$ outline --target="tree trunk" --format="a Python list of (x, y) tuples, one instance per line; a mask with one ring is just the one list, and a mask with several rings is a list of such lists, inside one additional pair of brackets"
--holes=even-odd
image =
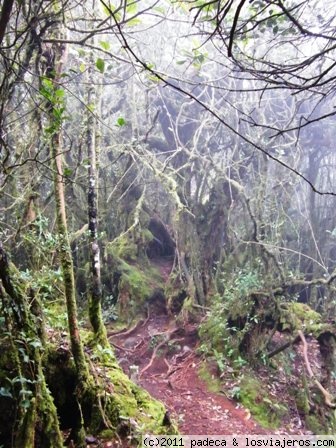
[[(15, 365), (15, 370), (12, 374), (26, 381), (22, 381), (15, 401), (17, 424), (14, 431), (13, 448), (33, 448), (37, 445), (47, 448), (63, 448), (63, 442), (60, 430), (56, 408), (46, 382), (42, 366), (42, 353), (43, 342), (40, 338), (43, 331), (43, 323), (40, 315), (34, 315), (34, 311), (40, 308), (39, 303), (37, 307), (38, 297), (32, 297), (30, 305), (24, 292), (26, 288), (22, 286), (15, 274), (12, 279), (10, 264), (0, 243), (0, 303), (6, 317), (6, 330), (11, 343), (11, 357)], [(26, 349), (24, 359), (22, 359), (22, 346)], [(26, 343), (34, 340), (34, 344)]]
[[(89, 305), (89, 317), (94, 333), (96, 342), (105, 347), (109, 346), (105, 327), (102, 316), (101, 303), (102, 297), (100, 250), (98, 240), (98, 210), (97, 187), (98, 189), (96, 138), (97, 121), (94, 113), (89, 110), (87, 124), (87, 140), (88, 160), (89, 164), (88, 171), (88, 215), (91, 251), (90, 255), (91, 261), (91, 291)], [(89, 84), (91, 81), (91, 86), (88, 93), (88, 104), (96, 104), (96, 94), (95, 87), (93, 84), (92, 73), (90, 70), (89, 75)]]
[(79, 331), (77, 315), (77, 310), (75, 284), (72, 258), (70, 244), (68, 236), (67, 223), (64, 193), (63, 174), (61, 148), (61, 132), (59, 131), (52, 137), (51, 154), (53, 160), (54, 182), (54, 189), (56, 208), (56, 218), (59, 241), (59, 252), (62, 269), (67, 310), (69, 331), (72, 351), (78, 374), (78, 378), (80, 382), (86, 382), (88, 378), (88, 369), (80, 336)]
[[(79, 331), (77, 313), (76, 293), (73, 264), (70, 242), (68, 235), (64, 188), (64, 181), (62, 155), (62, 138), (61, 127), (63, 118), (64, 106), (62, 95), (59, 88), (58, 82), (62, 68), (62, 58), (64, 58), (65, 48), (59, 45), (55, 50), (55, 66), (50, 71), (49, 78), (52, 84), (47, 84), (48, 96), (48, 109), (50, 124), (48, 130), (51, 134), (50, 147), (52, 162), (54, 191), (56, 208), (56, 218), (57, 230), (59, 241), (59, 254), (61, 263), (64, 285), (71, 348), (76, 368), (77, 380), (77, 393), (78, 403), (80, 410), (79, 414), (82, 415), (81, 404), (87, 398), (86, 395), (90, 387), (90, 378), (88, 366), (85, 357), (84, 350)], [(77, 444), (78, 448), (86, 447), (83, 425), (84, 421), (80, 421), (76, 429)]]

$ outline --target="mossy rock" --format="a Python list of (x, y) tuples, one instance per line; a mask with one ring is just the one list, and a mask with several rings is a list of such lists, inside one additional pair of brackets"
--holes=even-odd
[(265, 385), (256, 378), (245, 373), (240, 382), (239, 388), (239, 400), (246, 408), (250, 410), (251, 414), (260, 425), (266, 428), (275, 429), (279, 427), (281, 423), (281, 419), (285, 416), (288, 411), (287, 407), (283, 404), (277, 402), (274, 398), (270, 396), (265, 388)]

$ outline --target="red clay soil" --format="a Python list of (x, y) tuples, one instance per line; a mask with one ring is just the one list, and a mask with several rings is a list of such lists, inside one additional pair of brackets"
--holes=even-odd
[[(226, 396), (224, 390), (219, 393), (210, 392), (206, 383), (200, 379), (199, 372), (202, 361), (196, 350), (198, 345), (197, 324), (190, 324), (178, 329), (174, 320), (165, 314), (165, 304), (152, 303), (149, 312), (149, 318), (129, 331), (116, 334), (110, 333), (110, 341), (114, 345), (117, 357), (121, 366), (131, 379), (148, 391), (151, 395), (164, 403), (173, 422), (177, 424), (181, 434), (198, 435), (280, 434), (302, 434), (306, 433), (295, 405), (289, 413), (285, 425), (277, 431), (264, 429), (253, 420), (249, 411)], [(282, 382), (281, 372), (272, 386), (274, 395), (280, 397), (285, 401), (290, 401), (287, 378)], [(151, 261), (159, 270), (166, 282), (172, 269), (172, 259), (158, 259)], [(260, 377), (265, 379), (265, 387), (272, 388), (266, 383), (269, 379), (269, 372), (264, 373), (261, 368)], [(104, 447), (115, 446), (108, 443)]]
[[(223, 394), (209, 392), (206, 384), (200, 378), (198, 373), (201, 361), (194, 351), (198, 343), (197, 328), (190, 325), (182, 329), (177, 329), (172, 319), (164, 314), (157, 313), (165, 307), (154, 305), (150, 312), (150, 317), (143, 326), (138, 326), (133, 333), (114, 335), (110, 341), (115, 344), (116, 354), (122, 367), (126, 373), (130, 375), (130, 366), (138, 366), (139, 376), (133, 379), (153, 396), (164, 403), (172, 418), (178, 425), (181, 434), (205, 435), (254, 434), (267, 434), (267, 432), (251, 419), (249, 412)], [(159, 270), (163, 278), (167, 281), (172, 268), (172, 259), (159, 258), (151, 261)], [(153, 354), (158, 346), (157, 352)]]
[(129, 366), (138, 366), (140, 374), (133, 378), (136, 382), (147, 390), (151, 395), (164, 403), (172, 418), (178, 425), (181, 434), (205, 435), (254, 434), (265, 434), (269, 433), (250, 418), (249, 412), (230, 400), (223, 393), (213, 393), (208, 391), (207, 386), (199, 377), (198, 373), (201, 361), (194, 351), (197, 346), (197, 329), (189, 324), (187, 328), (177, 329), (172, 321), (165, 315), (152, 315), (144, 325), (137, 328), (125, 337), (123, 334), (113, 336), (112, 341), (116, 346), (116, 353), (120, 363), (126, 373), (131, 375)]

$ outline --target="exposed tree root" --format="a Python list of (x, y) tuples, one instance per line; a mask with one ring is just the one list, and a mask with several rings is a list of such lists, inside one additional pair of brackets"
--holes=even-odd
[(122, 351), (131, 352), (135, 351), (133, 350), (135, 349), (130, 349), (119, 345), (112, 342), (110, 342), (111, 345), (116, 348)]
[(144, 372), (148, 370), (152, 365), (159, 349), (167, 343), (169, 339), (165, 339), (165, 340), (158, 344), (155, 348), (152, 354), (151, 358), (149, 362), (140, 372), (138, 378), (140, 379)]
[(125, 336), (129, 335), (135, 331), (136, 331), (138, 327), (143, 325), (147, 322), (148, 318), (148, 316), (145, 321), (141, 319), (135, 323), (132, 327), (128, 329), (124, 329), (108, 333), (108, 338), (112, 337), (113, 336)]
[(165, 336), (163, 341), (158, 344), (154, 349), (150, 360), (148, 364), (140, 371), (139, 375), (139, 379), (140, 379), (143, 373), (149, 369), (152, 365), (159, 349), (165, 345), (170, 339), (173, 334), (179, 330), (176, 328), (172, 328), (174, 329), (164, 332), (156, 333), (151, 336), (155, 337), (163, 335)]
[(331, 408), (335, 408), (336, 404), (332, 402), (332, 398), (333, 398), (329, 392), (324, 388), (320, 382), (316, 379), (311, 367), (310, 362), (308, 356), (308, 345), (305, 337), (302, 331), (300, 329), (298, 332), (299, 337), (301, 340), (303, 344), (303, 352), (305, 364), (309, 376), (314, 382), (314, 383), (318, 388), (323, 395), (325, 400), (325, 404)]

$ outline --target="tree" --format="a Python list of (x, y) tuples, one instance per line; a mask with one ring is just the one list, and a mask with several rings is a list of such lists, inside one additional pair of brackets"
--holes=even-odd
[[(115, 7), (103, 0), (93, 5), (67, 2), (55, 9), (44, 2), (27, 7), (13, 2), (10, 20), (3, 9), (0, 19), (7, 25), (1, 48), (2, 79), (0, 84), (2, 141), (1, 174), (2, 237), (15, 262), (35, 286), (46, 307), (64, 295), (67, 302), (69, 331), (76, 368), (79, 404), (88, 383), (95, 379), (81, 342), (77, 313), (89, 300), (90, 318), (94, 333), (96, 357), (110, 354), (100, 308), (112, 303), (122, 317), (139, 316), (154, 283), (147, 275), (156, 257), (174, 259), (174, 268), (166, 289), (168, 308), (183, 315), (214, 305), (213, 313), (226, 320), (226, 328), (237, 328), (237, 351), (249, 360), (268, 355), (274, 332), (293, 309), (293, 295), (332, 316), (333, 303), (329, 298), (335, 277), (335, 216), (329, 212), (334, 208), (333, 100), (332, 79), (333, 34), (329, 26), (333, 17), (326, 6), (318, 9), (325, 21), (310, 13), (317, 4), (310, 0), (299, 3), (275, 1), (233, 2), (125, 2)], [(66, 62), (61, 64), (65, 46), (69, 50)], [(326, 327), (316, 336), (325, 342)], [(97, 403), (89, 397), (88, 408)], [(301, 321), (290, 327), (295, 332)], [(75, 427), (81, 432), (82, 420)]]

